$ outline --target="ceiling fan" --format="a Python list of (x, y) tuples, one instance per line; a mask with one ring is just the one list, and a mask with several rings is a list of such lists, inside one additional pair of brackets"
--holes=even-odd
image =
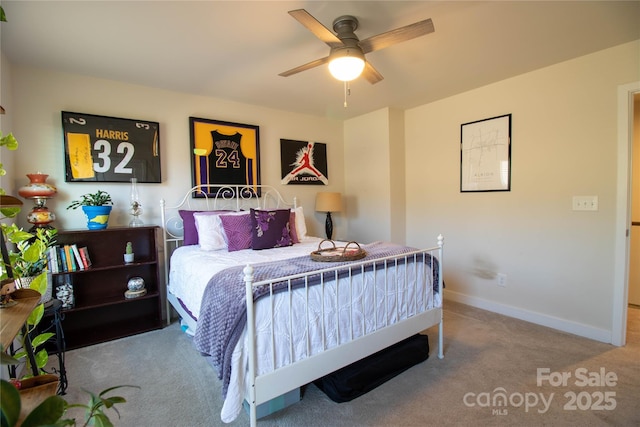
[[(287, 12), (294, 18), (313, 33), (317, 37), (331, 48), (329, 56), (315, 60), (281, 73), (279, 75), (285, 77), (328, 63), (331, 72), (338, 80), (349, 81), (355, 79), (361, 74), (373, 85), (384, 78), (365, 58), (365, 54), (388, 47), (395, 44), (434, 32), (433, 20), (428, 19), (405, 26), (361, 40), (355, 35), (355, 31), (358, 27), (358, 21), (356, 17), (349, 15), (340, 16), (333, 21), (334, 34), (304, 9), (298, 9)], [(338, 68), (341, 61), (351, 65), (346, 65), (346, 74), (337, 76), (334, 69)]]

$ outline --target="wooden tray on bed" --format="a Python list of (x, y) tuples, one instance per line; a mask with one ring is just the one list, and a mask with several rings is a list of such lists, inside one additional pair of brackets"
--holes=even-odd
[[(334, 241), (327, 239), (320, 242), (316, 251), (311, 252), (310, 256), (312, 260), (322, 262), (330, 262), (353, 261), (361, 259), (366, 256), (366, 251), (363, 250), (357, 242), (353, 241), (349, 242), (343, 247), (337, 247)], [(326, 248), (322, 248), (323, 243), (330, 242), (333, 247)]]

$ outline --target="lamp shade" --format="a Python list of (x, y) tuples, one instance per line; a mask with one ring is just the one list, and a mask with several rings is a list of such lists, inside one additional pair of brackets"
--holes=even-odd
[(365, 61), (363, 52), (357, 47), (339, 47), (333, 49), (330, 55), (329, 64), (329, 70), (333, 77), (342, 81), (350, 81), (360, 76), (365, 66)]
[(335, 192), (319, 192), (316, 196), (316, 211), (321, 212), (338, 212), (342, 210), (342, 202), (341, 193)]

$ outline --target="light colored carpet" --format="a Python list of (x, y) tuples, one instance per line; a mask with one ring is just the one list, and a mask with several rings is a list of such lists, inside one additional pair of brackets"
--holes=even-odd
[[(437, 328), (425, 331), (430, 337), (431, 354), (428, 360), (412, 368), (365, 395), (347, 403), (334, 403), (313, 385), (306, 386), (302, 401), (258, 421), (261, 426), (463, 426), (470, 425), (549, 426), (640, 426), (640, 309), (631, 309), (627, 346), (618, 348), (456, 303), (445, 302), (445, 359), (436, 358)], [(224, 425), (219, 418), (221, 405), (220, 384), (213, 370), (192, 346), (191, 339), (181, 331), (176, 323), (161, 330), (68, 352), (66, 361), (69, 383), (66, 399), (70, 402), (83, 402), (87, 399), (82, 388), (96, 392), (115, 385), (132, 384), (142, 388), (120, 390), (128, 401), (120, 407), (120, 418), (113, 414), (111, 418), (117, 426), (244, 426), (250, 424), (244, 411), (234, 423)], [(552, 379), (569, 374), (565, 385), (537, 384), (537, 369), (547, 369)], [(601, 369), (610, 376), (608, 385), (582, 385), (584, 376), (595, 382), (599, 381)], [(508, 398), (505, 407), (492, 400), (502, 392)], [(612, 375), (618, 378), (612, 386)]]

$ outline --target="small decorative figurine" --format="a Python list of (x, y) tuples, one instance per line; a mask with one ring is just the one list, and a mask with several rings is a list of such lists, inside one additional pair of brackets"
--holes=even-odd
[(134, 260), (134, 255), (131, 242), (127, 242), (124, 255), (124, 259), (125, 263), (132, 263)]

